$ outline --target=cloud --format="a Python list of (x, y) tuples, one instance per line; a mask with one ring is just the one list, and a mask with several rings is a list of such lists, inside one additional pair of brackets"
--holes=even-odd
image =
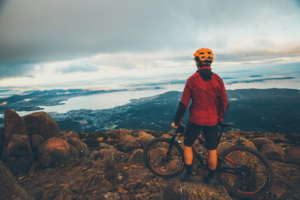
[(68, 66), (63, 68), (59, 68), (56, 70), (57, 72), (66, 73), (83, 72), (95, 72), (99, 70), (99, 66), (97, 66), (87, 62), (74, 62), (72, 63)]
[(35, 66), (29, 61), (18, 61), (14, 62), (0, 63), (0, 80), (7, 78), (22, 77), (27, 77), (34, 78), (34, 77), (36, 73), (39, 69)]
[[(95, 0), (80, 1), (68, 0), (62, 1), (56, 0), (50, 1), (30, 0), (26, 1), (12, 0), (2, 5), (0, 21), (0, 63), (1, 77), (34, 76), (34, 66), (42, 62), (71, 61), (85, 58), (95, 65), (86, 67), (85, 64), (75, 63), (56, 72), (63, 73), (98, 71), (97, 65), (101, 70), (110, 67), (130, 69), (134, 68), (141, 69), (157, 68), (163, 66), (180, 67), (189, 65), (193, 52), (200, 47), (207, 47), (212, 48), (216, 56), (215, 62), (240, 62), (267, 59), (271, 60), (280, 57), (300, 56), (300, 27), (294, 24), (299, 24), (299, 3), (292, 0), (283, 1), (279, 0), (250, 1), (230, 0), (226, 1), (220, 0), (211, 1), (207, 0), (168, 1), (110, 0), (99, 1)], [(30, 60), (32, 66), (27, 65), (28, 73), (23, 66), (7, 65), (21, 60)]]

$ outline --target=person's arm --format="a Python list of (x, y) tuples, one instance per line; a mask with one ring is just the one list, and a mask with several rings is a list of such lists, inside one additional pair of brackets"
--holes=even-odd
[(218, 98), (218, 123), (222, 122), (224, 120), (225, 114), (229, 106), (227, 95), (223, 81), (221, 79), (221, 87), (220, 94)]
[(177, 126), (182, 124), (182, 119), (188, 107), (190, 101), (191, 95), (191, 90), (189, 85), (188, 82), (187, 82), (184, 89), (181, 100), (178, 107), (174, 120), (175, 125)]

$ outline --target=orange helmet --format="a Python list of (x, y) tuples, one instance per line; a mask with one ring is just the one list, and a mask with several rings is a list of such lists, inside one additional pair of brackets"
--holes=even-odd
[(213, 62), (213, 54), (212, 50), (211, 50), (207, 48), (202, 48), (198, 50), (193, 54), (196, 60), (198, 60), (202, 62)]

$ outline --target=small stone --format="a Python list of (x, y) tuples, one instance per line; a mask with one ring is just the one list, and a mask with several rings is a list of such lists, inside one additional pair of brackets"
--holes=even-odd
[(128, 192), (128, 191), (120, 187), (119, 186), (118, 192), (123, 194), (127, 194)]
[(139, 194), (135, 195), (135, 197), (139, 198), (143, 196), (143, 194)]
[(154, 178), (153, 181), (156, 182), (157, 180), (157, 178)]

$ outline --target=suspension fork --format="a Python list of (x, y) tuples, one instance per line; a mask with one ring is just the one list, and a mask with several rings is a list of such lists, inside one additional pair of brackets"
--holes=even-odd
[(164, 158), (165, 161), (169, 161), (169, 159), (168, 158), (171, 152), (173, 145), (175, 139), (177, 134), (175, 129), (174, 134), (170, 139), (170, 141), (169, 146), (165, 155)]

